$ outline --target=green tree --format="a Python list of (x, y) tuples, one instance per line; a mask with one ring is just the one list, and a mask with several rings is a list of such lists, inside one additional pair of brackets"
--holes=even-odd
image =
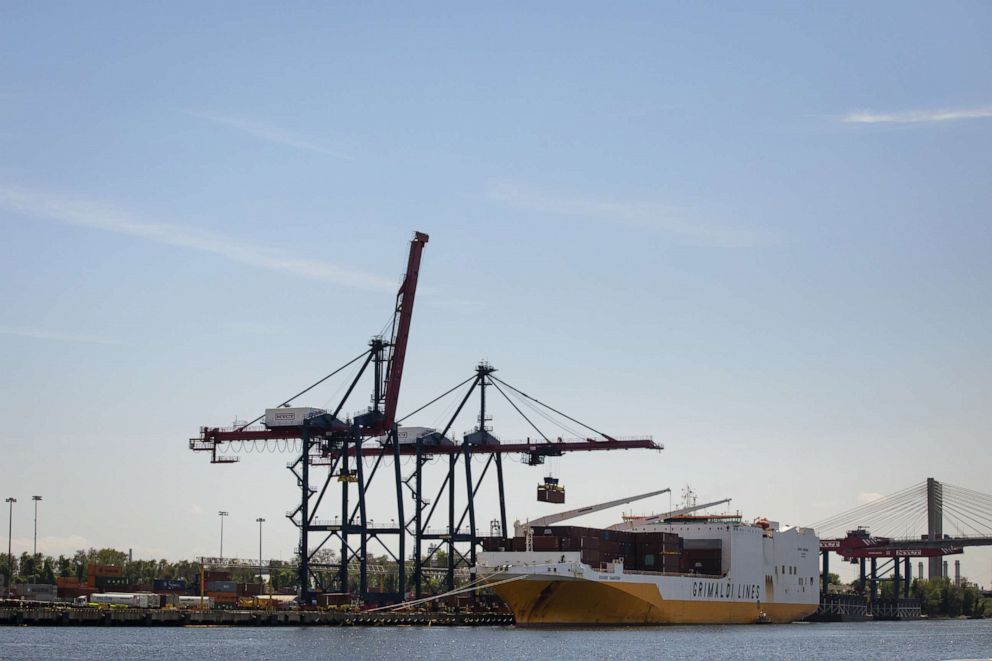
[(55, 571), (55, 562), (53, 558), (49, 556), (45, 556), (42, 563), (40, 578), (39, 582), (46, 584), (53, 584), (56, 582)]
[(58, 577), (68, 577), (73, 575), (73, 566), (71, 560), (63, 555), (60, 555), (56, 563), (57, 569), (56, 569)]
[(0, 554), (0, 574), (3, 574), (7, 587), (13, 584), (13, 577), (17, 575), (18, 571), (18, 564), (15, 556), (10, 556), (5, 553)]

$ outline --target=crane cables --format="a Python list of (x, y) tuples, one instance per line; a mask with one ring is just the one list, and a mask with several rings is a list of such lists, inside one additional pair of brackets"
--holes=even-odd
[(527, 399), (535, 403), (592, 432), (609, 440), (612, 440), (610, 436), (552, 407), (529, 395), (500, 379), (494, 376), (490, 376), (491, 379), (503, 385)]
[[(537, 426), (534, 421), (523, 409), (526, 408), (531, 415), (538, 416), (556, 428), (562, 430), (575, 437), (588, 440), (587, 436), (575, 427), (555, 418), (552, 413), (607, 440), (613, 440), (610, 436), (529, 395), (495, 376), (489, 374), (484, 377), (489, 379), (488, 385), (493, 386), (511, 406), (546, 443), (553, 443), (548, 435)], [(480, 378), (478, 374), (474, 374), (396, 421), (400, 423), (419, 413), (458, 390), (467, 384)], [(446, 410), (450, 411), (456, 407), (451, 406)]]
[[(343, 365), (317, 381), (303, 390), (290, 397), (275, 408), (285, 407), (304, 394), (331, 378), (362, 358), (368, 355), (371, 349), (367, 349), (357, 356)], [(262, 420), (265, 416), (264, 413), (251, 421), (235, 429), (235, 431), (241, 431)]]

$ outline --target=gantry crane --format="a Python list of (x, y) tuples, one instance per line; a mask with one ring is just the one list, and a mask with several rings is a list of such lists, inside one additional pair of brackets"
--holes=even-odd
[[(237, 449), (237, 444), (300, 441), (300, 456), (289, 465), (300, 489), (300, 504), (286, 516), (299, 528), (299, 579), (302, 602), (310, 602), (311, 576), (323, 587), (323, 574), (311, 570), (335, 568), (338, 591), (351, 592), (349, 565), (358, 564), (358, 592), (363, 599), (398, 597), (400, 601), (407, 586), (407, 536), (414, 539), (413, 584), (418, 597), (423, 593), (424, 577), (430, 570), (424, 563), (443, 547), (447, 550), (446, 587), (454, 588), (456, 564), (472, 565), (481, 540), (475, 520), (475, 499), (491, 465), (495, 463), (500, 517), (498, 526), (501, 536), (507, 530), (501, 455), (510, 453), (522, 455), (531, 466), (568, 452), (663, 448), (648, 437), (621, 440), (598, 431), (522, 392), (492, 374), (497, 370), (486, 363), (479, 364), (472, 376), (413, 412), (417, 413), (471, 382), (446, 427), (404, 444), (398, 436), (398, 421), (397, 409), (422, 254), (429, 235), (417, 231), (411, 243), (405, 276), (397, 293), (389, 340), (374, 336), (363, 353), (251, 422), (228, 429), (202, 426), (199, 436), (190, 440), (191, 450), (209, 452), (213, 463), (228, 464), (238, 460), (223, 450)], [(495, 388), (538, 433), (542, 440), (504, 443), (489, 433), (485, 394), (489, 387)], [(373, 525), (366, 504), (366, 494), (384, 459), (392, 460), (396, 510), (391, 525)], [(288, 408), (295, 400), (358, 361), (364, 361), (334, 410)], [(367, 586), (369, 541), (377, 541), (398, 565), (398, 595), (371, 595)], [(539, 406), (594, 433), (597, 437), (568, 440), (548, 438), (523, 412), (519, 406)], [(367, 411), (347, 420), (340, 417), (343, 408), (370, 364), (374, 373), (371, 405)], [(479, 426), (459, 442), (448, 439), (450, 428), (476, 388), (480, 395)], [(434, 499), (427, 499), (424, 465), (433, 458), (447, 458), (447, 472)], [(334, 478), (340, 483), (339, 517), (332, 521), (315, 517)], [(315, 561), (315, 555), (333, 539), (340, 541), (339, 563), (330, 566)], [(447, 531), (430, 530), (430, 519), (447, 491)], [(456, 464), (463, 459), (465, 510), (456, 518)], [(311, 488), (310, 468), (314, 466), (327, 467), (327, 474), (320, 489)], [(405, 456), (413, 456), (415, 469), (411, 476), (401, 475), (401, 458)], [(482, 472), (473, 477), (471, 459), (478, 454), (486, 459)], [(421, 552), (424, 541), (436, 541), (425, 558)], [(404, 498), (413, 498), (413, 513), (406, 515)], [(311, 547), (310, 533), (325, 534), (319, 543)], [(266, 417), (266, 427), (251, 426)], [(467, 545), (468, 553), (456, 549), (456, 544)], [(392, 548), (382, 538), (396, 538)], [(357, 503), (352, 503), (352, 490), (357, 491)]]

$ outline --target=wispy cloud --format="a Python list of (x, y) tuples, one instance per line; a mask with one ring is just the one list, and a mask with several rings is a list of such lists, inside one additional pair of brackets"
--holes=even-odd
[(858, 494), (857, 499), (858, 504), (866, 504), (880, 500), (884, 497), (881, 493), (873, 492), (863, 492)]
[(163, 244), (210, 253), (252, 267), (359, 288), (388, 291), (396, 288), (393, 280), (320, 261), (297, 257), (275, 250), (243, 242), (233, 237), (181, 225), (147, 222), (119, 209), (92, 201), (69, 198), (50, 193), (0, 185), (0, 208), (28, 216), (47, 219), (73, 225), (133, 236)]
[(987, 106), (978, 108), (962, 109), (916, 110), (898, 112), (878, 113), (867, 110), (852, 112), (842, 117), (841, 121), (848, 123), (861, 123), (865, 124), (888, 123), (902, 124), (929, 123), (973, 119), (992, 118), (992, 106)]
[(184, 110), (185, 114), (213, 122), (245, 133), (257, 139), (293, 148), (341, 158), (350, 158), (341, 151), (330, 148), (311, 137), (284, 128), (250, 119), (204, 111)]
[(83, 335), (26, 327), (0, 325), (0, 335), (6, 335), (37, 339), (79, 343), (110, 345), (120, 344), (116, 340), (95, 336)]
[(491, 186), (489, 192), (490, 198), (514, 207), (550, 214), (572, 217), (677, 235), (693, 243), (719, 247), (737, 248), (764, 245), (774, 242), (775, 236), (766, 232), (721, 226), (692, 218), (692, 214), (677, 207), (649, 201), (605, 201), (576, 196), (551, 195), (527, 189), (517, 185), (503, 182)]

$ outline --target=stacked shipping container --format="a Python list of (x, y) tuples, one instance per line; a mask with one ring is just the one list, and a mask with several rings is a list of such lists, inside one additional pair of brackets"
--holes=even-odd
[(227, 571), (205, 571), (203, 576), (204, 582), (205, 594), (210, 597), (214, 604), (232, 606), (237, 604), (238, 597), (237, 584), (231, 580), (231, 573)]
[[(568, 526), (548, 526), (533, 528), (533, 550), (546, 552), (559, 551), (580, 551), (582, 562), (596, 567), (622, 558), (626, 570), (676, 573), (680, 571), (682, 551), (682, 541), (676, 534), (664, 532), (631, 532)], [(500, 550), (521, 552), (526, 550), (526, 539), (522, 537), (510, 538), (488, 538), (484, 540), (484, 549), (488, 551)]]

